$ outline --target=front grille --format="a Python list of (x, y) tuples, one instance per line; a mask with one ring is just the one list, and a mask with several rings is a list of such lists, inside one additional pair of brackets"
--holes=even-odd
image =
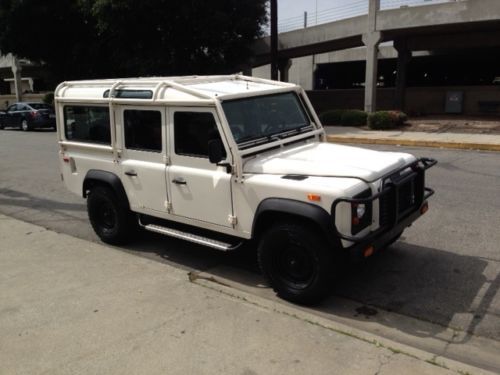
[(424, 190), (424, 182), (423, 173), (415, 172), (412, 171), (392, 176), (385, 181), (383, 193), (379, 199), (379, 222), (381, 227), (392, 225), (403, 219), (418, 208), (422, 202)]
[(379, 222), (381, 227), (389, 225), (393, 220), (392, 217), (393, 217), (392, 213), (395, 210), (391, 209), (391, 199), (389, 199), (388, 194), (391, 194), (389, 193), (386, 194), (382, 195), (379, 200), (379, 205), (380, 209), (379, 214)]

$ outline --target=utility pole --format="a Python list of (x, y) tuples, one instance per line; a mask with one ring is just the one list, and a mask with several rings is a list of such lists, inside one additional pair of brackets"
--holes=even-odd
[(278, 80), (278, 17), (277, 4), (277, 0), (270, 0), (271, 7), (271, 80)]

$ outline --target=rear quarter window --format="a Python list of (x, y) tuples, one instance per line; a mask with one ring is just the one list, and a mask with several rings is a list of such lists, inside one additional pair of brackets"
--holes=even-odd
[(64, 106), (64, 127), (66, 140), (101, 144), (111, 144), (109, 109), (108, 107), (90, 106)]

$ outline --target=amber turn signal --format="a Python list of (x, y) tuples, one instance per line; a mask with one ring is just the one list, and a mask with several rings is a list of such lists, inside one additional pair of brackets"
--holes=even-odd
[(317, 194), (308, 194), (307, 196), (308, 200), (312, 201), (317, 202), (321, 201), (321, 196)]
[(374, 247), (372, 246), (370, 246), (365, 249), (364, 248), (363, 255), (364, 257), (368, 257), (372, 255), (374, 252)]
[(429, 206), (427, 202), (425, 202), (422, 206), (420, 210), (420, 212), (422, 215), (426, 213), (429, 209)]

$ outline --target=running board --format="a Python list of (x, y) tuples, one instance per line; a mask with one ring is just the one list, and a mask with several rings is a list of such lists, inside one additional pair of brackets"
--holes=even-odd
[(225, 242), (209, 238), (186, 232), (175, 229), (165, 227), (154, 224), (148, 224), (144, 225), (141, 225), (144, 229), (153, 232), (172, 237), (185, 240), (194, 243), (202, 245), (223, 251), (227, 251), (234, 250), (240, 246), (243, 242), (243, 241), (236, 244), (227, 243)]

